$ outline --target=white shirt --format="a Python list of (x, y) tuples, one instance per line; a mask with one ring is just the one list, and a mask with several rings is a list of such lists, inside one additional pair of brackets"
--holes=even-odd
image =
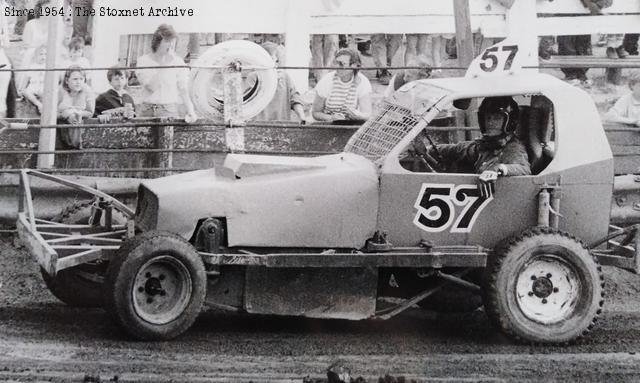
[[(136, 74), (141, 84), (144, 86), (143, 103), (154, 104), (181, 104), (180, 89), (187, 89), (189, 70), (185, 68), (158, 68), (154, 69), (137, 69)], [(137, 66), (141, 67), (148, 66), (158, 66), (162, 65), (171, 66), (180, 65), (184, 66), (185, 62), (175, 54), (171, 54), (170, 59), (165, 63), (161, 64), (154, 60), (151, 54), (138, 57)], [(151, 91), (145, 86), (149, 86), (154, 90)]]
[(631, 93), (629, 93), (621, 97), (607, 113), (606, 116), (608, 118), (613, 118), (618, 117), (627, 118), (631, 119), (635, 121), (640, 121), (640, 100), (636, 100)]
[[(315, 90), (318, 96), (325, 99), (325, 109), (327, 109), (329, 98), (332, 94), (334, 83), (334, 75), (335, 77), (337, 72), (333, 71), (326, 74), (316, 85)], [(362, 97), (372, 93), (372, 88), (370, 82), (360, 71), (357, 75), (358, 83), (355, 92), (355, 105), (349, 105), (358, 107), (359, 101)], [(344, 83), (346, 85), (352, 82)]]

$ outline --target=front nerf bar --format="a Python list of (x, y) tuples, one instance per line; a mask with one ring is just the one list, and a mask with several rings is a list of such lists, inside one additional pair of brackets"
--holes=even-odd
[[(20, 175), (18, 216), (17, 231), (21, 241), (39, 264), (48, 274), (55, 276), (59, 271), (81, 264), (111, 258), (124, 239), (134, 235), (134, 223), (133, 219), (135, 212), (127, 206), (102, 191), (59, 177), (29, 169), (23, 169)], [(93, 222), (89, 224), (67, 224), (36, 218), (33, 206), (33, 198), (29, 176), (33, 176), (66, 186), (73, 189), (91, 194), (96, 200), (93, 207), (102, 214), (95, 214)], [(114, 225), (111, 220), (113, 207), (127, 218), (126, 224)], [(105, 216), (104, 222), (99, 218)]]

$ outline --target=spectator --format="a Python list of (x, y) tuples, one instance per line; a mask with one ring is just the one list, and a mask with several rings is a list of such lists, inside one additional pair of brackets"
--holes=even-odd
[(539, 40), (538, 51), (540, 58), (544, 60), (550, 60), (551, 56), (557, 54), (557, 52), (555, 52), (553, 47), (555, 43), (555, 39), (554, 36), (541, 36)]
[(625, 34), (623, 41), (623, 46), (626, 51), (631, 55), (638, 55), (638, 41), (640, 34)]
[(44, 82), (47, 50), (45, 45), (40, 45), (35, 51), (32, 63), (26, 69), (42, 69), (42, 71), (32, 71), (24, 72), (23, 76), (21, 76), (21, 82), (18, 86), (18, 93), (22, 95), (25, 99), (36, 107), (38, 114), (42, 114), (42, 100), (44, 89)]
[[(291, 111), (292, 109), (303, 124), (311, 121), (306, 117), (303, 106), (303, 102), (300, 93), (296, 90), (292, 80), (288, 74), (282, 70), (278, 70), (278, 81), (276, 91), (271, 101), (263, 111), (254, 118), (254, 120), (261, 121), (287, 121), (291, 120)], [(271, 56), (277, 66), (279, 62), (278, 51), (278, 45), (272, 42), (266, 42), (261, 45)]]
[(623, 34), (607, 34), (607, 45), (606, 54), (609, 59), (622, 58), (626, 58), (629, 54), (625, 49), (623, 45)]
[(636, 126), (640, 127), (640, 74), (632, 74), (629, 79), (628, 85), (631, 90), (631, 92), (621, 97), (605, 115), (605, 120), (613, 122), (636, 125)]
[(357, 52), (348, 48), (339, 50), (335, 56), (335, 65), (345, 69), (330, 72), (321, 79), (316, 86), (316, 94), (312, 108), (312, 115), (315, 120), (331, 122), (341, 120), (364, 121), (370, 116), (372, 107), (371, 96), (372, 89), (369, 81), (359, 70), (361, 63), (360, 58)]
[(372, 53), (376, 67), (381, 68), (377, 71), (376, 75), (382, 85), (388, 85), (391, 78), (391, 73), (386, 69), (392, 65), (392, 60), (400, 46), (402, 42), (402, 35), (398, 34), (373, 34), (371, 37)]
[[(611, 59), (618, 58), (624, 58), (628, 56), (628, 54), (623, 46), (623, 34), (606, 34), (606, 44), (607, 48), (606, 53), (607, 57)], [(602, 9), (612, 6), (613, 0), (581, 0), (584, 6), (589, 9), (592, 15), (602, 15)]]
[(84, 52), (85, 44), (84, 38), (78, 37), (73, 37), (70, 41), (68, 45), (68, 60), (64, 65), (68, 67), (75, 66), (85, 69), (91, 67), (91, 65), (86, 57), (83, 56)]
[(427, 58), (423, 56), (419, 56), (407, 62), (406, 66), (411, 67), (420, 67), (420, 69), (405, 69), (402, 75), (398, 74), (394, 74), (388, 86), (384, 92), (384, 97), (388, 97), (405, 84), (412, 81), (429, 78), (432, 72)]
[(444, 50), (445, 39), (449, 37), (449, 35), (437, 34), (430, 35), (431, 41), (431, 54), (432, 66), (437, 73), (441, 71), (440, 67), (442, 67), (442, 54)]
[[(86, 44), (91, 44), (92, 38), (92, 34), (93, 16), (82, 12), (73, 12), (72, 17), (73, 32), (73, 37), (81, 37)], [(70, 0), (73, 9), (94, 9), (94, 0)]]
[[(558, 55), (566, 55), (589, 56), (592, 54), (591, 43), (591, 35), (576, 35), (572, 36), (557, 36), (558, 48)], [(573, 84), (582, 84), (587, 86), (591, 85), (591, 81), (586, 77), (587, 68), (560, 68), (565, 75), (566, 80)]]
[(25, 12), (17, 17), (14, 26), (14, 32), (13, 32), (15, 36), (22, 36), (26, 22), (34, 17), (32, 16), (28, 16), (25, 11), (34, 7), (34, 2), (31, 0), (15, 0), (11, 1), (8, 1), (7, 4), (14, 7), (18, 10)]
[[(137, 77), (143, 87), (143, 96), (142, 103), (139, 107), (139, 115), (146, 117), (175, 117), (179, 115), (178, 105), (183, 102), (187, 113), (185, 119), (192, 121), (197, 119), (194, 108), (188, 93), (188, 68), (156, 68), (154, 69), (143, 69), (137, 70)], [(136, 64), (141, 67), (150, 66), (185, 66), (184, 61), (175, 54), (177, 35), (173, 27), (167, 24), (162, 24), (155, 30), (151, 43), (152, 53), (139, 57)]]
[[(95, 107), (95, 96), (93, 92), (86, 83), (86, 73), (79, 67), (70, 67), (65, 72), (59, 96), (58, 111), (58, 120), (63, 123), (74, 124), (81, 124), (82, 120), (93, 116)], [(62, 143), (67, 147), (82, 149), (82, 128), (68, 128), (60, 129), (59, 135)]]
[[(19, 68), (26, 68), (33, 62), (33, 58), (36, 48), (42, 45), (46, 46), (48, 38), (48, 23), (51, 16), (40, 15), (37, 11), (43, 7), (50, 6), (50, 0), (38, 0), (35, 5), (35, 18), (26, 22), (24, 28), (22, 40), (23, 42), (22, 60)], [(26, 72), (18, 72), (16, 81), (19, 84), (24, 82), (23, 77)]]
[(133, 98), (126, 92), (125, 88), (127, 84), (127, 78), (124, 70), (112, 68), (107, 73), (107, 78), (112, 88), (101, 94), (96, 98), (94, 116), (100, 118), (101, 115), (107, 116), (101, 119), (101, 121), (107, 121), (112, 117), (133, 117), (127, 115), (128, 111), (125, 110), (125, 105), (130, 104), (131, 108), (131, 112), (135, 112), (135, 104)]
[(406, 65), (410, 67), (409, 62), (415, 62), (417, 56), (427, 56), (427, 47), (429, 44), (429, 34), (406, 34), (406, 47), (404, 59)]
[[(337, 34), (329, 34), (325, 35), (313, 35), (311, 41), (312, 67), (326, 67), (331, 65), (335, 54), (338, 49), (339, 37)], [(315, 69), (313, 72), (316, 82), (320, 81), (329, 71), (325, 69)]]

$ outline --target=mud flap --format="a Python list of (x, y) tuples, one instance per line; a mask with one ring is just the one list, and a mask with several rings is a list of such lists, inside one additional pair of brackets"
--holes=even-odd
[(369, 318), (375, 314), (378, 273), (377, 268), (284, 268), (248, 267), (246, 277), (245, 302), (246, 312), (258, 314), (270, 314), (356, 320)]

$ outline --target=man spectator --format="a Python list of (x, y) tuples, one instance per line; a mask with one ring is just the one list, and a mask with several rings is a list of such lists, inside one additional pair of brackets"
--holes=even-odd
[[(571, 36), (557, 36), (558, 48), (558, 55), (588, 56), (592, 55), (591, 40), (591, 35), (575, 35)], [(586, 77), (587, 69), (585, 68), (560, 68), (565, 75), (566, 80), (575, 85), (582, 83), (584, 85), (591, 85), (590, 80)]]
[(391, 78), (391, 73), (386, 69), (392, 65), (392, 58), (394, 57), (402, 42), (402, 34), (375, 34), (371, 36), (372, 49), (372, 53), (376, 67), (381, 68), (377, 72), (377, 77), (382, 85), (388, 85)]
[[(311, 38), (312, 67), (326, 67), (331, 66), (336, 52), (338, 51), (339, 41), (339, 36), (336, 34), (328, 34), (326, 35), (313, 35)], [(312, 72), (317, 83), (324, 75), (330, 71), (327, 69), (316, 69)]]
[(420, 67), (418, 68), (406, 69), (401, 73), (394, 74), (384, 92), (384, 97), (388, 97), (405, 84), (412, 81), (430, 78), (432, 70), (429, 66), (428, 59), (423, 56), (419, 56), (406, 62), (406, 66), (411, 67)]
[[(624, 58), (628, 56), (628, 54), (623, 46), (623, 34), (606, 34), (606, 44), (607, 48), (606, 53), (607, 57), (611, 59), (620, 58)], [(584, 6), (590, 11), (592, 15), (602, 15), (602, 9), (612, 6), (613, 0), (581, 0)]]
[(638, 41), (640, 34), (625, 34), (623, 40), (623, 46), (626, 51), (631, 55), (638, 55)]

